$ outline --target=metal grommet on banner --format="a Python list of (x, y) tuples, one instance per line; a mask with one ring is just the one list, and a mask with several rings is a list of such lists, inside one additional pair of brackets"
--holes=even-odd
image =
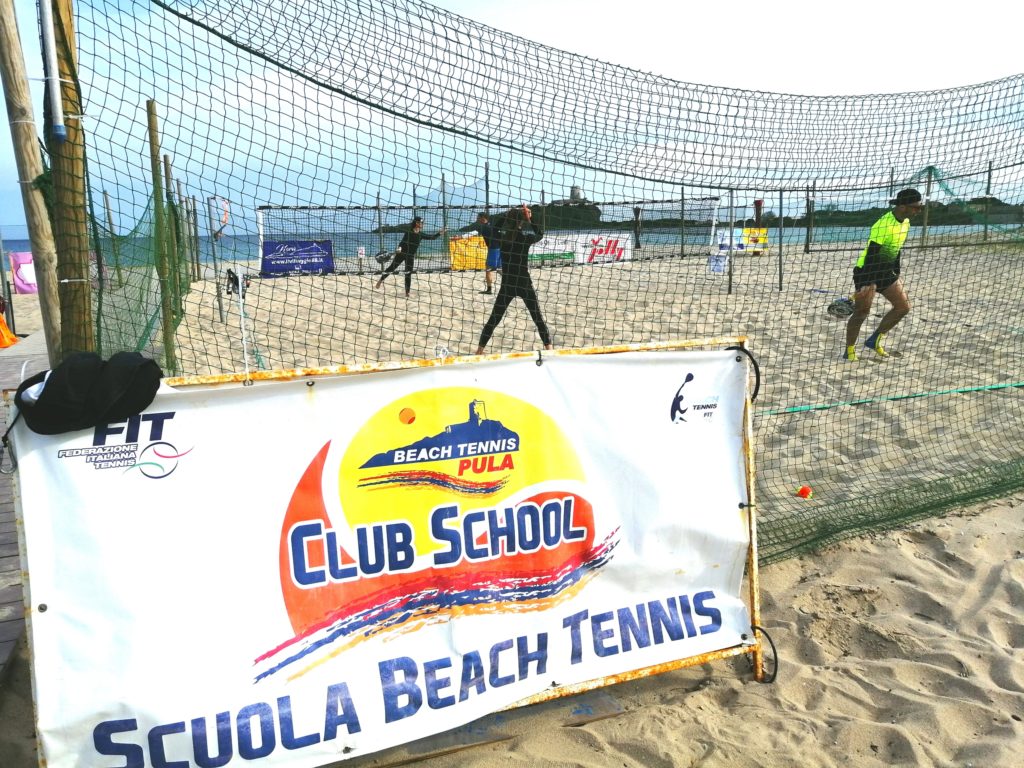
[[(760, 370), (757, 361), (749, 351), (744, 346), (735, 345), (726, 347), (726, 350), (731, 350), (741, 352), (749, 358), (754, 368), (755, 380), (754, 390), (750, 398), (751, 403), (755, 401), (759, 392), (761, 380)], [(740, 362), (742, 359), (738, 354), (735, 361)]]

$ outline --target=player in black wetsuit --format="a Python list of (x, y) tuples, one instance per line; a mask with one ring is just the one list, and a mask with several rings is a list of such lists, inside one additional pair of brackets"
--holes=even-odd
[(484, 241), (487, 252), (485, 266), (485, 289), (479, 292), (485, 294), (492, 294), (496, 271), (501, 270), (501, 255), (499, 238), (500, 234), (497, 228), (491, 224), (489, 214), (481, 211), (477, 216), (475, 229), (463, 235), (463, 239), (480, 236)]
[(422, 233), (423, 227), (423, 219), (418, 216), (413, 219), (410, 230), (405, 233), (399, 245), (391, 262), (384, 270), (375, 287), (381, 288), (386, 277), (397, 270), (400, 263), (405, 262), (405, 295), (409, 296), (411, 289), (414, 258), (422, 240), (435, 240), (446, 232), (446, 227), (432, 235), (426, 235)]
[[(511, 209), (506, 216), (500, 241), (502, 273), (501, 284), (490, 316), (481, 332), (477, 354), (482, 354), (496, 327), (503, 317), (513, 298), (518, 297), (523, 300), (537, 328), (545, 349), (552, 349), (551, 336), (542, 316), (537, 295), (528, 270), (528, 249), (543, 238), (543, 232), (532, 220), (532, 211), (524, 204), (522, 208)], [(524, 224), (529, 224), (534, 232), (528, 233), (524, 231)]]

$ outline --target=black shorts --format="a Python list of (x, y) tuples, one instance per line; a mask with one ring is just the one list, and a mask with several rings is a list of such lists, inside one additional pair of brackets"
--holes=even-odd
[(895, 284), (900, 278), (900, 267), (899, 260), (889, 263), (866, 263), (864, 267), (853, 267), (853, 274), (854, 287), (858, 291), (868, 285), (874, 284), (880, 293)]

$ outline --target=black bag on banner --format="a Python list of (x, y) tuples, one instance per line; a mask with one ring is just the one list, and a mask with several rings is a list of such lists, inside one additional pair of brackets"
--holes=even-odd
[[(22, 382), (15, 395), (15, 403), (30, 429), (39, 434), (51, 435), (91, 428), (103, 424), (120, 422), (143, 411), (152, 403), (163, 375), (158, 363), (135, 352), (118, 352), (105, 362), (95, 353), (82, 352), (71, 354), (50, 372), (40, 372)], [(33, 403), (26, 395), (26, 390), (45, 381), (43, 389)]]

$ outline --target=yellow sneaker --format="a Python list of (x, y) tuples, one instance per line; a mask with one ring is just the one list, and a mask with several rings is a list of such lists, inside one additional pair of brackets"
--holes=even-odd
[(852, 361), (856, 361), (857, 359), (856, 349), (855, 345), (846, 346), (846, 350), (844, 355), (844, 359)]
[(875, 333), (867, 338), (864, 344), (865, 347), (872, 350), (878, 355), (882, 357), (888, 357), (889, 355), (882, 346), (882, 341), (884, 337), (884, 334)]

